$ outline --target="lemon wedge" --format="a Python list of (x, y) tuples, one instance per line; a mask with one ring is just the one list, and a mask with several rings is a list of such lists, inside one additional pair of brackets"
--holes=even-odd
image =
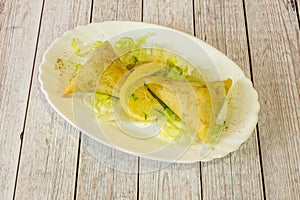
[(154, 111), (159, 110), (163, 110), (163, 108), (160, 104), (151, 94), (147, 89), (145, 86), (141, 86), (130, 95), (129, 94), (128, 101), (128, 106), (127, 113), (129, 117), (135, 120), (145, 122), (155, 121), (157, 117), (157, 113)]
[(163, 110), (163, 106), (161, 106), (159, 102), (154, 98), (144, 85), (144, 78), (164, 68), (164, 65), (157, 61), (153, 61), (153, 62), (140, 65), (135, 67), (133, 71), (131, 72), (122, 85), (120, 89), (120, 104), (123, 110), (131, 119), (143, 122), (157, 121), (157, 116), (155, 110)]

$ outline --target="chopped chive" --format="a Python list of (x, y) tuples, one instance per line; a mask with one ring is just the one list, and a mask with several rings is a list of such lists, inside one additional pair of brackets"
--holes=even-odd
[(144, 115), (145, 120), (147, 120), (148, 116), (145, 112), (143, 113)]
[(179, 67), (177, 66), (173, 66), (172, 70), (173, 70), (179, 74), (182, 75), (183, 74), (183, 70)]
[(130, 95), (131, 99), (132, 97), (134, 101), (138, 100), (138, 97), (134, 94), (136, 93), (133, 93)]
[(137, 57), (136, 56), (132, 56), (133, 64), (137, 63), (139, 61)]
[(167, 59), (166, 64), (166, 65), (171, 67), (175, 67), (175, 65), (171, 60)]

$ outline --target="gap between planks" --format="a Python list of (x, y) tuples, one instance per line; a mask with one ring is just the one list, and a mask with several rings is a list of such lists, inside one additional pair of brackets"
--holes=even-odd
[[(298, 21), (298, 27), (300, 31), (300, 19), (299, 6), (297, 0), (295, 0), (294, 5), (295, 3), (295, 9)], [(299, 0), (298, 1), (300, 2)]]
[[(199, 175), (200, 187), (200, 196), (201, 200), (203, 200), (203, 188), (202, 173), (202, 166), (201, 162), (198, 162), (199, 168), (200, 177)], [(193, 36), (196, 37), (196, 29), (195, 14), (195, 0), (192, 0), (192, 4), (193, 14), (192, 13), (193, 19)]]
[[(248, 50), (248, 54), (250, 70), (250, 78), (254, 87), (255, 87), (254, 79), (253, 76), (252, 61), (250, 43), (249, 39), (248, 28), (247, 13), (245, 4), (245, 0), (242, 0), (243, 6), (244, 17), (246, 34), (247, 44)], [(263, 198), (266, 199), (265, 189), (265, 185), (264, 174), (262, 158), (261, 145), (259, 134), (259, 127), (258, 122), (256, 126), (257, 139), (258, 145), (259, 158), (261, 175), (262, 188)]]
[[(75, 183), (74, 186), (74, 200), (78, 199), (77, 198), (77, 192), (78, 178), (79, 168), (80, 160), (81, 144), (82, 132), (80, 131), (79, 133), (78, 148), (77, 158), (76, 165)], [(93, 10), (94, 0), (91, 0), (91, 4), (90, 17), (89, 22), (92, 23), (93, 15)]]
[(20, 141), (21, 139), (17, 166), (15, 181), (15, 183), (13, 193), (13, 199), (15, 199), (16, 190), (18, 177), (20, 164), (21, 157), (23, 144), (24, 135), (26, 124), (27, 117), (30, 99), (31, 94), (31, 90), (33, 79), (35, 64), (36, 64), (37, 52), (39, 41), (40, 33), (41, 29), (42, 17), (43, 16), (45, 0), (43, 0), (40, 14), (40, 18), (38, 28), (36, 43), (35, 47), (34, 58), (33, 60), (31, 73), (30, 77), (30, 81), (28, 91), (27, 101), (26, 106), (24, 120), (23, 124), (22, 131), (20, 134)]
[(78, 150), (77, 156), (76, 167), (75, 181), (74, 190), (74, 200), (76, 200), (77, 196), (75, 195), (77, 195), (77, 191), (78, 177), (79, 170), (80, 158), (81, 142), (82, 132), (80, 132), (79, 135)]

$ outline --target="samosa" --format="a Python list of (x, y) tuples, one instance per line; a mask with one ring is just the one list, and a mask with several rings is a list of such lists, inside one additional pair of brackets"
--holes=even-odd
[(224, 81), (219, 81), (207, 83), (201, 81), (197, 82), (183, 82), (163, 77), (154, 76), (150, 76), (145, 79), (145, 83), (152, 93), (169, 107), (180, 119), (186, 123), (197, 132), (198, 137), (203, 141), (207, 141), (208, 137), (209, 131), (213, 126), (216, 119), (222, 107), (225, 102), (225, 98), (228, 93), (230, 88), (232, 84), (232, 80), (228, 79)]
[(107, 94), (112, 95), (114, 87), (116, 86), (118, 82), (129, 70), (123, 65), (114, 51), (113, 48), (109, 42), (105, 41), (91, 56), (87, 61), (82, 67), (78, 74), (72, 79), (67, 87), (64, 92), (64, 94), (71, 94), (75, 92), (94, 92)]

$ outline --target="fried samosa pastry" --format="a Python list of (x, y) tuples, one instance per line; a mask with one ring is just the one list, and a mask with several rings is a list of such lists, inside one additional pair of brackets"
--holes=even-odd
[(224, 81), (212, 82), (213, 83), (197, 82), (182, 82), (162, 77), (149, 77), (144, 81), (152, 93), (163, 102), (182, 120), (188, 124), (196, 131), (199, 138), (204, 142), (208, 140), (209, 129), (213, 126), (218, 114), (224, 103), (226, 95), (227, 95), (232, 84), (232, 80), (228, 79)]
[(110, 43), (106, 41), (94, 52), (88, 60), (82, 67), (79, 73), (72, 79), (67, 87), (64, 92), (64, 94), (71, 94), (75, 92), (94, 92), (103, 93), (111, 95), (114, 88), (117, 84), (120, 79), (129, 71), (121, 62), (118, 58), (113, 49)]

